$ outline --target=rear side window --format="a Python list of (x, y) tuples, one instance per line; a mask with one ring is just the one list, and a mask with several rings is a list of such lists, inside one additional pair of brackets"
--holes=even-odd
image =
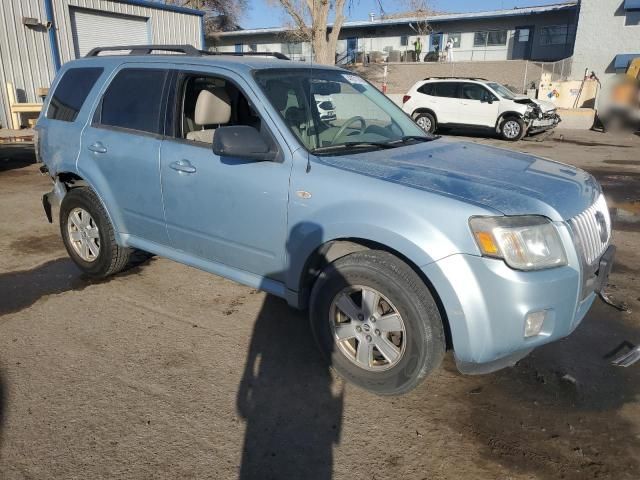
[(102, 125), (157, 134), (162, 132), (161, 126), (162, 96), (167, 74), (166, 70), (144, 69), (124, 69), (116, 75), (102, 98), (98, 123)]
[(434, 95), (434, 84), (432, 83), (428, 83), (421, 86), (418, 90), (419, 92), (426, 95)]
[(103, 68), (94, 67), (96, 68), (73, 68), (66, 71), (60, 81), (50, 100), (49, 106), (45, 118), (71, 122), (74, 122), (83, 104), (92, 88), (103, 71)]
[(434, 84), (434, 92), (432, 95), (440, 97), (458, 98), (458, 83), (452, 82), (439, 82)]

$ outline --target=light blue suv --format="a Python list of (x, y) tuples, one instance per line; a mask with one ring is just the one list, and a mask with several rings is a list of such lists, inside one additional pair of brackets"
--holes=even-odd
[[(569, 335), (578, 325), (607, 280), (614, 254), (609, 213), (600, 187), (591, 175), (574, 167), (515, 152), (430, 136), (373, 86), (347, 70), (291, 62), (283, 59), (208, 54), (189, 47), (118, 47), (129, 55), (100, 55), (104, 48), (65, 65), (57, 75), (37, 126), (39, 156), (55, 187), (42, 200), (50, 222), (53, 206), (59, 206), (60, 231), (71, 259), (87, 274), (101, 278), (124, 269), (135, 249), (149, 252), (214, 273), (283, 298), (294, 308), (309, 308), (313, 335), (335, 369), (351, 382), (379, 394), (407, 393), (440, 363), (447, 348), (453, 351), (459, 370), (465, 373), (484, 373), (511, 365), (536, 347)], [(321, 118), (316, 100), (329, 97), (335, 108), (335, 118)]]

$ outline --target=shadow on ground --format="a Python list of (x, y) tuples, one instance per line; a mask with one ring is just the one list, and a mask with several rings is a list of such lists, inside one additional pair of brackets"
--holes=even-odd
[(62, 293), (73, 290), (82, 290), (88, 286), (108, 282), (115, 278), (120, 278), (139, 273), (144, 264), (152, 260), (148, 255), (139, 255), (131, 263), (126, 270), (116, 276), (100, 280), (92, 279), (84, 275), (68, 257), (60, 258), (50, 261), (31, 269), (0, 274), (0, 291), (3, 295), (0, 299), (0, 317), (8, 314), (17, 312), (29, 307), (43, 297)]
[(26, 167), (36, 162), (33, 144), (7, 144), (5, 145), (0, 145), (0, 173), (11, 170)]
[(246, 423), (246, 429), (240, 474), (240, 479), (288, 479), (327, 480), (332, 478), (333, 446), (339, 442), (343, 407), (343, 391), (334, 392), (333, 380), (328, 365), (321, 356), (311, 336), (306, 314), (289, 308), (284, 300), (268, 295), (258, 315), (251, 340), (244, 372), (237, 396), (237, 410)]

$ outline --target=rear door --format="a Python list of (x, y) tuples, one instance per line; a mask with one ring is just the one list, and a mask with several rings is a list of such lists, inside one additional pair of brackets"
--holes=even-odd
[(499, 113), (499, 101), (487, 88), (477, 83), (466, 82), (461, 84), (460, 93), (462, 110), (464, 113), (464, 123), (470, 125), (486, 127), (494, 127)]
[(437, 98), (438, 111), (437, 111), (438, 123), (464, 123), (464, 116), (461, 110), (461, 104), (458, 93), (459, 89), (459, 82), (448, 82), (438, 82), (434, 83), (434, 94)]
[(148, 64), (132, 64), (124, 64), (115, 72), (110, 83), (105, 87), (91, 122), (84, 130), (77, 168), (90, 179), (108, 207), (116, 228), (119, 232), (161, 244), (168, 244), (161, 194), (159, 155), (164, 126), (164, 115), (166, 110), (165, 89), (168, 84), (168, 71)]

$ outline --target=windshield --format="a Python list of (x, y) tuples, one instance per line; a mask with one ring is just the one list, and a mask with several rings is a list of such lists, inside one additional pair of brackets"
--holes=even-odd
[(435, 138), (420, 128), (398, 107), (377, 89), (357, 75), (342, 71), (319, 69), (268, 69), (255, 72), (256, 80), (273, 106), (279, 113), (289, 128), (310, 152), (318, 154), (339, 154), (356, 149), (390, 148), (412, 142), (431, 140)]
[(490, 82), (486, 84), (491, 88), (498, 94), (502, 97), (509, 100), (512, 100), (516, 98), (514, 93), (506, 87), (498, 83), (492, 82)]

